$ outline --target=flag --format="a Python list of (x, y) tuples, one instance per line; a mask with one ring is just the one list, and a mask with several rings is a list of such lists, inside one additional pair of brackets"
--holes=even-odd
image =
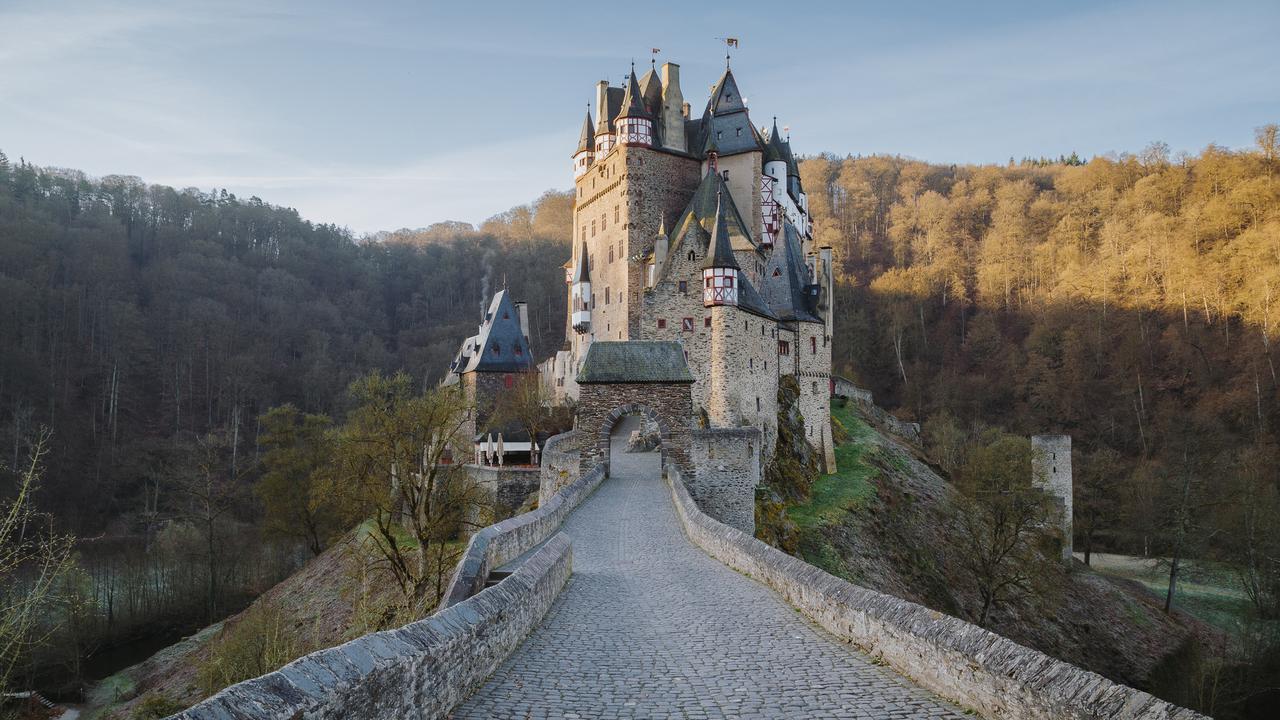
[(738, 38), (734, 38), (726, 38), (726, 44), (728, 47), (737, 48), (739, 44)]
[(658, 48), (651, 48), (651, 54), (656, 55), (660, 53), (662, 51)]

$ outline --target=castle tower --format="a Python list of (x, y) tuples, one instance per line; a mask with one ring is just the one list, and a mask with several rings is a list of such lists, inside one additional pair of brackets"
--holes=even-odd
[(731, 386), (733, 342), (732, 334), (737, 323), (735, 313), (739, 297), (739, 268), (733, 252), (723, 210), (723, 197), (718, 193), (715, 221), (708, 246), (708, 251), (703, 267), (703, 306), (708, 309), (710, 325), (710, 356), (707, 361), (710, 372), (707, 412), (712, 425), (732, 427), (738, 424), (738, 409), (733, 401), (735, 394)]
[(1070, 435), (1036, 435), (1031, 438), (1033, 453), (1033, 480), (1054, 498), (1058, 513), (1056, 524), (1063, 537), (1060, 559), (1069, 566), (1072, 560), (1073, 546), (1073, 493), (1072, 440)]
[(585, 174), (593, 161), (595, 133), (592, 125), (590, 112), (588, 109), (580, 135), (579, 143), (573, 157), (575, 179)]
[(586, 242), (584, 240), (575, 265), (571, 289), (571, 317), (572, 329), (581, 336), (591, 332), (591, 304), (592, 300), (589, 261)]
[(616, 141), (620, 144), (628, 146), (652, 147), (654, 139), (654, 131), (653, 120), (643, 103), (643, 95), (635, 76), (634, 63), (632, 65), (622, 103), (622, 110), (616, 121)]

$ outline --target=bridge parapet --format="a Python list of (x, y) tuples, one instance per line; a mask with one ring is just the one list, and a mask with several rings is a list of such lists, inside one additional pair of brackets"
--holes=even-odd
[(895, 597), (853, 585), (702, 513), (686, 488), (678, 468), (668, 464), (665, 472), (679, 519), (689, 539), (714, 558), (778, 591), (788, 602), (837, 637), (854, 644), (928, 690), (992, 718), (1016, 717), (1043, 720), (1117, 718), (1145, 720), (1192, 720), (1206, 717), (1051, 657), (959, 619)]
[(498, 584), (466, 600), (399, 629), (362, 636), (343, 645), (311, 653), (273, 672), (232, 686), (172, 718), (179, 720), (234, 720), (242, 718), (269, 720), (362, 718), (376, 720), (410, 717), (441, 718), (484, 681), (542, 619), (571, 575), (572, 553), (569, 538), (560, 532), (526, 560), (517, 571)]
[(464, 601), (482, 590), (491, 571), (517, 558), (551, 536), (574, 508), (598, 486), (605, 476), (605, 466), (601, 464), (553, 495), (550, 500), (536, 509), (483, 528), (472, 536), (441, 601), (441, 607), (449, 607)]

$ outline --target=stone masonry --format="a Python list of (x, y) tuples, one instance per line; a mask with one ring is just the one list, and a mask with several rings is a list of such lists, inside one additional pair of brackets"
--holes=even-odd
[(685, 478), (686, 486), (702, 510), (717, 520), (751, 535), (755, 533), (755, 492), (761, 481), (761, 452), (762, 434), (755, 428), (712, 428), (695, 430), (692, 435), (692, 458), (697, 476)]
[(1057, 528), (1062, 535), (1061, 560), (1070, 566), (1073, 550), (1073, 477), (1071, 439), (1070, 435), (1034, 435), (1032, 439), (1034, 471), (1036, 481), (1054, 497), (1057, 513)]
[(454, 711), (454, 719), (587, 718), (963, 718), (962, 711), (909, 684), (803, 618), (767, 588), (711, 559), (683, 536), (661, 473), (658, 453), (625, 453), (625, 434), (619, 432), (613, 454), (613, 473), (563, 526), (574, 542), (574, 576), (544, 622), (476, 694)]

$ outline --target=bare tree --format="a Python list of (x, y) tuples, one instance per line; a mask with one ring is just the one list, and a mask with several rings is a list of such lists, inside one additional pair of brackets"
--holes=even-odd
[(36, 512), (32, 499), (39, 486), (42, 470), (42, 461), (48, 451), (49, 430), (42, 430), (32, 443), (27, 462), (19, 471), (15, 496), (0, 502), (0, 692), (7, 690), (16, 667), (29, 652), (40, 645), (51, 630), (43, 623), (49, 604), (53, 601), (58, 581), (71, 566), (72, 537), (55, 532), (50, 517)]
[(974, 613), (977, 624), (985, 627), (992, 610), (1005, 602), (1032, 591), (1051, 571), (1052, 564), (1037, 545), (1036, 538), (1049, 526), (1052, 506), (1049, 496), (1038, 486), (1033, 475), (1032, 448), (1028, 439), (990, 431), (972, 448), (960, 473), (960, 487), (965, 499), (960, 505), (959, 522), (961, 529), (961, 561), (975, 585), (981, 603)]
[(402, 373), (389, 378), (376, 372), (353, 383), (350, 391), (357, 405), (335, 436), (334, 460), (329, 480), (332, 491), (341, 496), (350, 520), (367, 520), (367, 537), (383, 567), (391, 574), (412, 605), (410, 611), (426, 611), (440, 597), (459, 546), (449, 543), (474, 514), (469, 510), (480, 503), (479, 494), (460, 464), (452, 464), (452, 457), (467, 457), (459, 438), (469, 407), (456, 387), (442, 387), (415, 395), (409, 376)]

